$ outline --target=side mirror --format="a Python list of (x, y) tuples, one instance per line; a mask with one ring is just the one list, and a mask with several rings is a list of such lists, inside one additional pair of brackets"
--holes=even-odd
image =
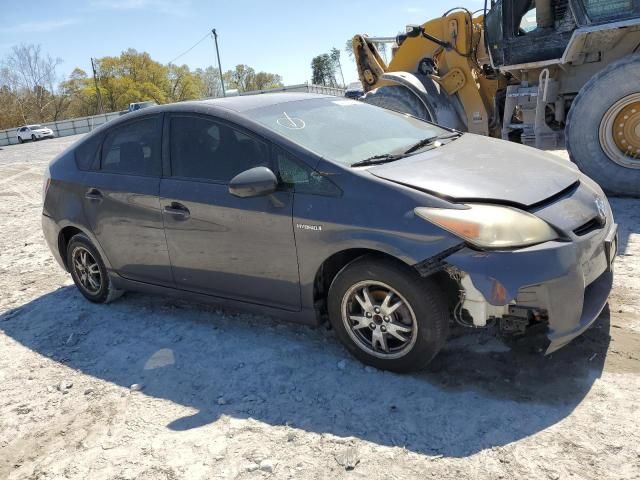
[(237, 197), (244, 198), (256, 197), (270, 194), (276, 191), (278, 185), (278, 181), (276, 176), (268, 167), (255, 167), (240, 173), (229, 181), (229, 193)]

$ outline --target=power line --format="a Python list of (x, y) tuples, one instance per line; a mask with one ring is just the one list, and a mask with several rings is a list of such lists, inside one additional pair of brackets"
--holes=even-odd
[(206, 32), (208, 33), (188, 49), (170, 61), (169, 60), (169, 64), (170, 64), (174, 62), (188, 53), (205, 40), (206, 38), (211, 36), (213, 34), (210, 32)]

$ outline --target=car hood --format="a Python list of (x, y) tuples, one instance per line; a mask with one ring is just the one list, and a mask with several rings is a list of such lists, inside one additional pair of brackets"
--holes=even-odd
[(547, 199), (570, 187), (578, 181), (581, 174), (571, 162), (536, 149), (509, 142), (471, 134), (464, 134), (459, 138), (440, 147), (393, 162), (370, 168), (369, 172), (378, 177), (421, 190), (450, 200), (479, 201), (509, 203), (527, 207)]

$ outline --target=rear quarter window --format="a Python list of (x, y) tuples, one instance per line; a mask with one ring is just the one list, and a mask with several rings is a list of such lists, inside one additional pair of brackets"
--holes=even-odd
[(85, 140), (75, 148), (75, 159), (77, 166), (80, 170), (98, 170), (100, 162), (100, 151), (103, 139), (103, 135), (93, 135)]
[(100, 167), (101, 171), (133, 175), (148, 176), (161, 176), (161, 138), (162, 116), (153, 115), (119, 125), (105, 133), (105, 139), (102, 145), (102, 151)]

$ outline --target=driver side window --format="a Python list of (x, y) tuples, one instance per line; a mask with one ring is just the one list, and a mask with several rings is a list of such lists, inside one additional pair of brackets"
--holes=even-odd
[(270, 166), (269, 157), (269, 150), (266, 143), (227, 125), (209, 118), (196, 116), (173, 116), (170, 121), (170, 155), (172, 176), (226, 183), (239, 173), (257, 166)]

